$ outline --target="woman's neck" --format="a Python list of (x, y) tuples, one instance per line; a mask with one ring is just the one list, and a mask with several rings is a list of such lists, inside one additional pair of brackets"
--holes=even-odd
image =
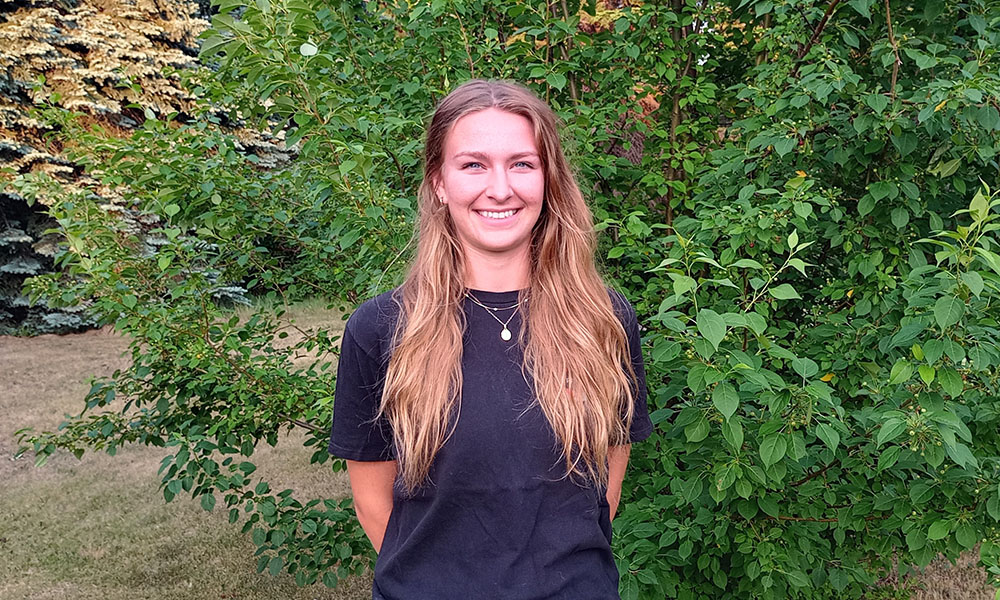
[(527, 249), (517, 255), (501, 255), (484, 253), (466, 250), (466, 263), (465, 284), (467, 288), (484, 291), (499, 292), (518, 290), (528, 287), (530, 269), (529, 256)]

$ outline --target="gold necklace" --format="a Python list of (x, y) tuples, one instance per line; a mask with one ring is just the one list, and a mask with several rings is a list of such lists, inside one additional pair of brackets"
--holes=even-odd
[(499, 335), (503, 341), (511, 341), (512, 334), (508, 327), (509, 324), (517, 313), (513, 312), (506, 322), (497, 317), (495, 313), (496, 311), (516, 309), (520, 306), (520, 300), (514, 305), (506, 307), (491, 307), (484, 304), (466, 291), (464, 295), (477, 305), (487, 310), (490, 315), (502, 326), (502, 330)]

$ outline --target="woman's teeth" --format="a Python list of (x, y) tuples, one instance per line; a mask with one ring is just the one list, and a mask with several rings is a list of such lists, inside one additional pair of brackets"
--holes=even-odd
[(493, 219), (502, 219), (507, 218), (515, 214), (516, 210), (508, 210), (503, 212), (489, 211), (476, 211), (481, 215), (488, 218)]

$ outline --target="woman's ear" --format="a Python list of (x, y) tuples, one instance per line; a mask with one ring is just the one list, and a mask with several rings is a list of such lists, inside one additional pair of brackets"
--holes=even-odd
[(444, 193), (444, 187), (436, 177), (433, 186), (435, 196), (438, 202), (443, 205), (448, 203)]

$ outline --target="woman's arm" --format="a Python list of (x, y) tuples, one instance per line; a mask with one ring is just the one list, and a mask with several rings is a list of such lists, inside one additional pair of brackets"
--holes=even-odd
[(346, 460), (347, 469), (353, 495), (354, 506), (358, 519), (376, 552), (380, 551), (388, 522), (393, 506), (393, 486), (397, 472), (397, 461), (358, 461)]
[(631, 445), (628, 444), (624, 445), (609, 447), (608, 456), (609, 477), (607, 489), (607, 498), (610, 508), (610, 520), (614, 519), (621, 497), (621, 488), (626, 471), (629, 458)]

